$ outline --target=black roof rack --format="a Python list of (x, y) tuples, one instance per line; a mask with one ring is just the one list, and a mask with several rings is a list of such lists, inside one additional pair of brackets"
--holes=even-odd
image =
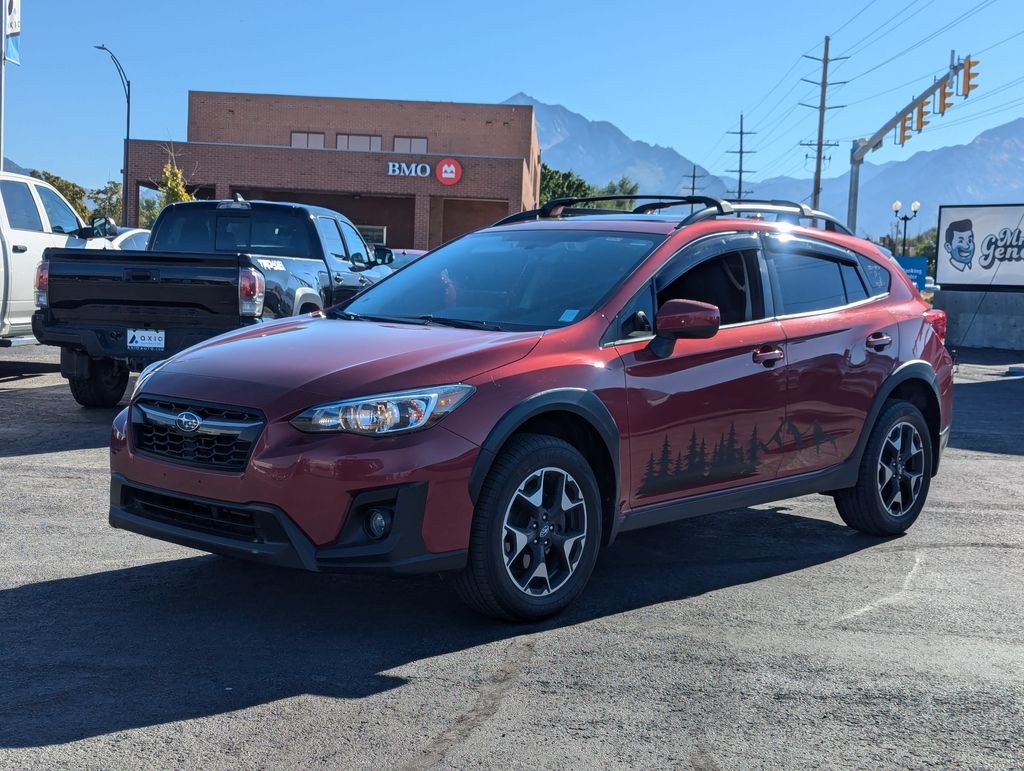
[[(824, 224), (824, 230), (852, 235), (848, 228), (832, 215), (813, 209), (805, 204), (783, 200), (743, 199), (728, 201), (734, 214), (777, 214), (777, 220), (799, 224), (801, 220), (821, 220)], [(709, 208), (704, 210), (695, 212), (680, 222), (676, 229), (704, 220), (722, 216), (719, 212)]]
[[(689, 205), (704, 207), (688, 215), (677, 225), (677, 229), (707, 219), (745, 214), (776, 214), (778, 220), (800, 224), (801, 220), (821, 220), (826, 230), (851, 235), (847, 228), (833, 216), (813, 209), (804, 204), (790, 201), (753, 199), (727, 200), (708, 196), (644, 195), (605, 195), (601, 196), (554, 198), (538, 208), (510, 215), (493, 224), (499, 226), (525, 221), (575, 216), (640, 214), (649, 214), (672, 206)], [(630, 211), (618, 209), (579, 207), (579, 204), (607, 202), (612, 201), (646, 201)]]

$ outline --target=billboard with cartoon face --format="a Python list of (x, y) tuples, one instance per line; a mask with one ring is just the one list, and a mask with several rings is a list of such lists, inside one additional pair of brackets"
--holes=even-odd
[(992, 286), (1024, 288), (1024, 204), (1008, 205), (940, 206), (939, 211), (936, 282), (944, 288), (968, 287), (979, 288)]

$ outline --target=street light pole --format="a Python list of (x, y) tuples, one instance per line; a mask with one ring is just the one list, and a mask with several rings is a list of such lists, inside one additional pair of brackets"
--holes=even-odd
[(911, 205), (912, 214), (908, 215), (899, 213), (902, 208), (902, 203), (898, 200), (893, 203), (892, 208), (896, 217), (897, 221), (902, 221), (903, 232), (902, 237), (902, 256), (907, 257), (907, 232), (908, 222), (916, 217), (921, 205), (919, 201), (914, 201)]
[(102, 43), (93, 47), (99, 50), (106, 51), (110, 56), (116, 68), (121, 80), (126, 99), (126, 127), (123, 156), (122, 205), (122, 225), (127, 227), (128, 223), (129, 149), (131, 118), (131, 85), (122, 66), (116, 56)]

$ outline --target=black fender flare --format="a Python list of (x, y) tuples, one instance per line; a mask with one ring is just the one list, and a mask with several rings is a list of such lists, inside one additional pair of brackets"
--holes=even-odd
[(885, 403), (899, 386), (911, 380), (921, 380), (929, 385), (941, 409), (941, 400), (937, 375), (932, 365), (924, 360), (911, 360), (897, 367), (886, 379), (876, 394), (866, 417), (863, 429), (851, 459), (851, 467), (855, 473), (858, 468), (871, 433)]
[(609, 454), (614, 472), (614, 497), (611, 505), (617, 506), (620, 488), (619, 450), (620, 446), (620, 432), (606, 405), (591, 391), (581, 388), (559, 388), (537, 393), (527, 398), (511, 409), (496, 423), (484, 441), (469, 477), (469, 491), (472, 502), (476, 504), (486, 478), (502, 446), (515, 431), (533, 417), (549, 412), (562, 411), (572, 413), (587, 421), (601, 437)]

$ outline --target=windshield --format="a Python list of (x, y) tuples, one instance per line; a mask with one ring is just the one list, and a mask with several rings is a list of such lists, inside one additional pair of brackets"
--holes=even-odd
[(181, 207), (168, 212), (156, 232), (153, 244), (153, 251), (184, 252), (245, 252), (273, 256), (311, 256), (308, 218), (299, 212), (287, 209), (222, 210), (203, 207)]
[(474, 233), (440, 248), (361, 294), (343, 309), (349, 315), (436, 323), (457, 322), (507, 330), (539, 330), (566, 326), (587, 317), (632, 270), (666, 238), (662, 235), (568, 230), (516, 231)]

